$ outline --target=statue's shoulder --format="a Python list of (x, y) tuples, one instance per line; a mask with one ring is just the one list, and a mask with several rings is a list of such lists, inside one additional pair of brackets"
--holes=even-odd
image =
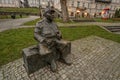
[(58, 26), (54, 21), (53, 24), (53, 25)]
[(36, 23), (36, 27), (42, 27), (44, 24), (44, 20), (41, 20)]
[(54, 21), (53, 24), (57, 25)]
[(44, 20), (41, 20), (36, 23), (38, 24), (43, 24), (44, 22)]

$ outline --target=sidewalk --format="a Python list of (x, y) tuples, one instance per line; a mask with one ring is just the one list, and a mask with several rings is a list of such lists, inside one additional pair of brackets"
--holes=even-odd
[[(120, 23), (111, 23), (97, 22), (80, 22), (78, 23), (72, 23), (74, 24), (70, 23), (58, 23), (56, 24), (60, 27), (70, 27), (83, 26), (96, 25), (97, 25), (106, 30), (109, 32), (111, 32), (102, 26), (120, 26)], [(23, 23), (23, 22), (17, 26), (10, 27), (6, 28), (7, 27), (3, 28), (5, 27), (1, 28), (0, 26), (0, 32), (10, 29), (23, 28), (35, 27), (35, 25), (27, 26), (22, 25)], [(116, 34), (120, 34), (118, 31)], [(38, 18), (37, 16), (35, 19)], [(25, 21), (24, 20), (24, 22), (25, 22)], [(9, 24), (8, 23), (8, 25), (9, 25)]]
[[(97, 22), (85, 22), (71, 23), (59, 23), (58, 21), (57, 25), (60, 27), (65, 26), (63, 27), (68, 27), (81, 26), (93, 25), (104, 26), (120, 26), (120, 23), (111, 23)], [(22, 25), (21, 27), (35, 27), (35, 25), (27, 26)]]
[(89, 36), (91, 37), (84, 38), (80, 40), (75, 40), (77, 41), (72, 42), (72, 56), (73, 64), (70, 66), (68, 66), (62, 63), (58, 62), (57, 61), (58, 68), (58, 72), (56, 73), (51, 72), (49, 66), (47, 66), (41, 69), (33, 74), (31, 74), (28, 78), (28, 76), (23, 66), (23, 60), (21, 59), (17, 60), (13, 62), (11, 62), (5, 65), (0, 68), (0, 80), (120, 80), (120, 44), (115, 42), (98, 37), (94, 36)]
[(0, 32), (1, 32), (5, 30), (17, 28), (21, 28), (19, 27), (26, 22), (34, 20), (40, 17), (38, 16), (31, 16), (27, 18), (15, 19), (7, 20), (0, 22)]
[(71, 24), (67, 23), (63, 24), (65, 23), (58, 23), (59, 26), (75, 26), (84, 25), (82, 26), (87, 25), (92, 25), (105, 26), (120, 26), (120, 23), (110, 23), (98, 22), (80, 22), (76, 23), (72, 23), (74, 24), (70, 23)]

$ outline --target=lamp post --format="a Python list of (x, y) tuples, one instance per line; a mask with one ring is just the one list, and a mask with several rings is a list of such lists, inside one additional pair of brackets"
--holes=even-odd
[(41, 19), (42, 15), (40, 14), (42, 14), (41, 11), (41, 4), (40, 0), (39, 1), (39, 15)]
[(40, 0), (39, 1), (39, 9), (40, 7)]

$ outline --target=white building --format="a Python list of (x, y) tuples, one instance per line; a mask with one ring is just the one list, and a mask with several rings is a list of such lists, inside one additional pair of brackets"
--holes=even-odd
[(39, 0), (28, 0), (29, 6), (32, 7), (39, 7)]
[[(82, 14), (96, 15), (94, 14), (99, 15), (102, 11), (102, 10), (106, 8), (110, 9), (109, 12), (109, 13), (113, 15), (115, 12), (116, 8), (119, 8), (120, 6), (120, 0), (104, 0), (105, 1), (112, 1), (110, 2), (102, 2), (103, 0), (67, 0), (67, 4), (69, 13), (69, 15), (75, 17), (76, 15), (76, 14), (80, 16), (84, 15)], [(49, 5), (52, 5), (56, 8), (61, 11), (61, 9), (60, 0), (28, 0), (29, 6), (32, 7), (37, 7), (42, 6), (40, 7), (44, 8)], [(0, 7), (19, 7), (24, 6), (20, 3), (23, 2), (24, 4), (24, 0), (0, 0)]]
[(19, 7), (20, 5), (20, 4), (19, 0), (0, 0), (0, 7)]
[[(104, 0), (104, 3), (103, 1), (102, 3), (103, 0), (67, 0), (67, 4), (69, 13), (69, 16), (75, 17), (76, 15), (76, 14), (80, 16), (88, 14), (91, 16), (98, 15), (98, 17), (101, 13), (103, 9), (109, 9), (109, 14), (110, 12), (111, 16), (115, 13), (115, 10), (120, 7), (120, 0)], [(53, 3), (54, 7), (61, 11), (61, 9), (60, 0), (39, 0), (42, 2), (40, 2), (43, 7), (43, 5), (47, 6), (48, 5), (48, 1), (51, 1)]]
[[(69, 15), (71, 16), (75, 16), (77, 13), (79, 16), (83, 16), (81, 15), (83, 14), (96, 15), (94, 14), (99, 15), (102, 11), (104, 9), (109, 9), (109, 12), (112, 16), (114, 14), (116, 9), (119, 7), (120, 7), (120, 0), (105, 0), (104, 1), (106, 1), (106, 2), (101, 2), (103, 1), (103, 0), (68, 0), (68, 5), (67, 3), (68, 7)], [(109, 1), (111, 2), (107, 2), (108, 1)]]
[[(46, 8), (47, 5), (48, 7), (49, 3), (50, 2), (53, 0), (28, 0), (29, 6), (32, 7), (37, 7), (41, 6), (42, 8)], [(51, 2), (50, 5), (52, 4)]]

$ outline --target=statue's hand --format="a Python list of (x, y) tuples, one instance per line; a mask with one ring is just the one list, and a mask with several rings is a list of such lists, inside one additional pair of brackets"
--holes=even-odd
[(48, 45), (52, 45), (56, 42), (52, 39), (45, 39), (44, 42)]
[(57, 39), (60, 39), (58, 40), (62, 39), (62, 36), (58, 31), (57, 35)]

